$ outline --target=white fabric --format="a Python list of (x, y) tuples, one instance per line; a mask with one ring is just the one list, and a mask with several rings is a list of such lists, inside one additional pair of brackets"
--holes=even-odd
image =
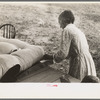
[(38, 61), (43, 57), (44, 53), (43, 49), (38, 46), (28, 46), (25, 48), (12, 53), (12, 55), (16, 56), (16, 59), (17, 57), (19, 61), (21, 66), (21, 71), (26, 69), (30, 67)]
[(19, 60), (14, 56), (13, 56), (9, 54), (1, 54), (0, 57), (0, 78), (12, 67), (17, 64), (20, 64)]
[(23, 49), (24, 47), (30, 45), (28, 43), (21, 41), (17, 39), (8, 39), (1, 37), (0, 38), (0, 42), (4, 42), (12, 44), (18, 47), (19, 48)]
[(19, 49), (14, 45), (6, 42), (0, 42), (0, 54), (9, 54), (14, 51)]
[[(42, 58), (44, 54), (44, 51), (42, 47), (28, 44), (28, 43), (21, 41), (17, 39), (8, 39), (0, 37), (0, 42), (6, 44), (4, 47), (6, 48), (7, 44), (9, 44), (9, 49), (11, 45), (12, 48), (13, 46), (13, 45), (18, 48), (21, 48), (17, 50), (18, 51), (13, 52), (10, 54), (0, 54), (0, 79), (7, 71), (7, 70), (14, 66), (14, 65), (19, 64), (21, 66), (20, 71), (22, 71), (30, 67)], [(3, 51), (3, 48), (2, 49)]]

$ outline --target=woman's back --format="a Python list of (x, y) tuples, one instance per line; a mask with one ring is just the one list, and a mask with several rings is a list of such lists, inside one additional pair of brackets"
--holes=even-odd
[(82, 53), (85, 53), (89, 51), (89, 47), (85, 36), (83, 32), (80, 31), (82, 30), (80, 30), (73, 24), (69, 24), (65, 29), (67, 30), (70, 35), (71, 33), (72, 38), (72, 42), (71, 42), (73, 46), (71, 47), (75, 47), (73, 48), (78, 51), (76, 52), (80, 54)]

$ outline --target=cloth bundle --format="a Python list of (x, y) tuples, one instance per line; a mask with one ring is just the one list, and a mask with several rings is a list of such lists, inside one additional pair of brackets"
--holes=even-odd
[(15, 65), (18, 64), (21, 66), (20, 71), (22, 71), (30, 67), (34, 64), (40, 60), (41, 60), (44, 55), (44, 51), (42, 47), (28, 44), (28, 43), (21, 41), (17, 39), (8, 39), (0, 37), (0, 78), (11, 68)]
[(17, 52), (18, 49), (19, 48), (14, 45), (6, 42), (0, 42), (0, 54), (9, 54), (16, 50)]

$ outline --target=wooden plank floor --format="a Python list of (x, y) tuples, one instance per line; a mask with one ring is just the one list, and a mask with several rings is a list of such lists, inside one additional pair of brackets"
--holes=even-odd
[[(62, 83), (60, 81), (60, 77), (64, 74), (60, 72), (61, 71), (55, 70), (54, 69), (49, 67), (48, 64), (38, 62), (38, 63), (31, 67), (25, 71), (19, 74), (17, 81), (18, 82), (31, 82), (46, 83), (46, 82), (53, 83)], [(70, 81), (72, 83), (80, 83), (80, 80), (77, 79), (72, 77), (73, 76), (67, 75), (67, 77)]]
[(43, 63), (39, 63), (37, 64), (23, 72), (18, 76), (17, 82), (39, 82), (37, 83), (44, 82), (51, 82), (49, 83), (55, 82), (59, 83), (60, 81), (59, 77), (63, 74), (59, 71), (58, 70), (54, 70), (53, 68), (51, 68), (47, 65), (41, 64)]
[(73, 77), (69, 75), (67, 75), (67, 76), (71, 83), (80, 83), (81, 81), (80, 80)]

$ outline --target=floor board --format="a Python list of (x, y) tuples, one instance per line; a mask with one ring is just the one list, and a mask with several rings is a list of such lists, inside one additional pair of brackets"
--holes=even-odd
[[(60, 80), (60, 78), (63, 73), (62, 73), (59, 71), (49, 67), (49, 66), (45, 64), (38, 62), (40, 63), (38, 63), (26, 70), (20, 74), (19, 75), (17, 81), (18, 82), (36, 82), (40, 83), (42, 82), (57, 83), (61, 83)], [(72, 77), (73, 76), (67, 75), (68, 79), (72, 82), (70, 83), (80, 83), (80, 80), (77, 79)]]
[(49, 66), (46, 65), (45, 67), (44, 64), (40, 63), (38, 64), (37, 64), (30, 68), (25, 71), (18, 76), (17, 82), (51, 82), (49, 83), (54, 82), (58, 80), (59, 80), (59, 77), (63, 74), (59, 71), (57, 70), (53, 70), (55, 69), (49, 67)]
[(34, 73), (27, 76), (22, 79), (19, 80), (19, 82), (53, 82), (57, 80), (58, 78), (59, 80), (59, 77), (63, 74), (58, 71), (53, 70), (55, 69), (49, 68), (43, 68), (35, 72)]

